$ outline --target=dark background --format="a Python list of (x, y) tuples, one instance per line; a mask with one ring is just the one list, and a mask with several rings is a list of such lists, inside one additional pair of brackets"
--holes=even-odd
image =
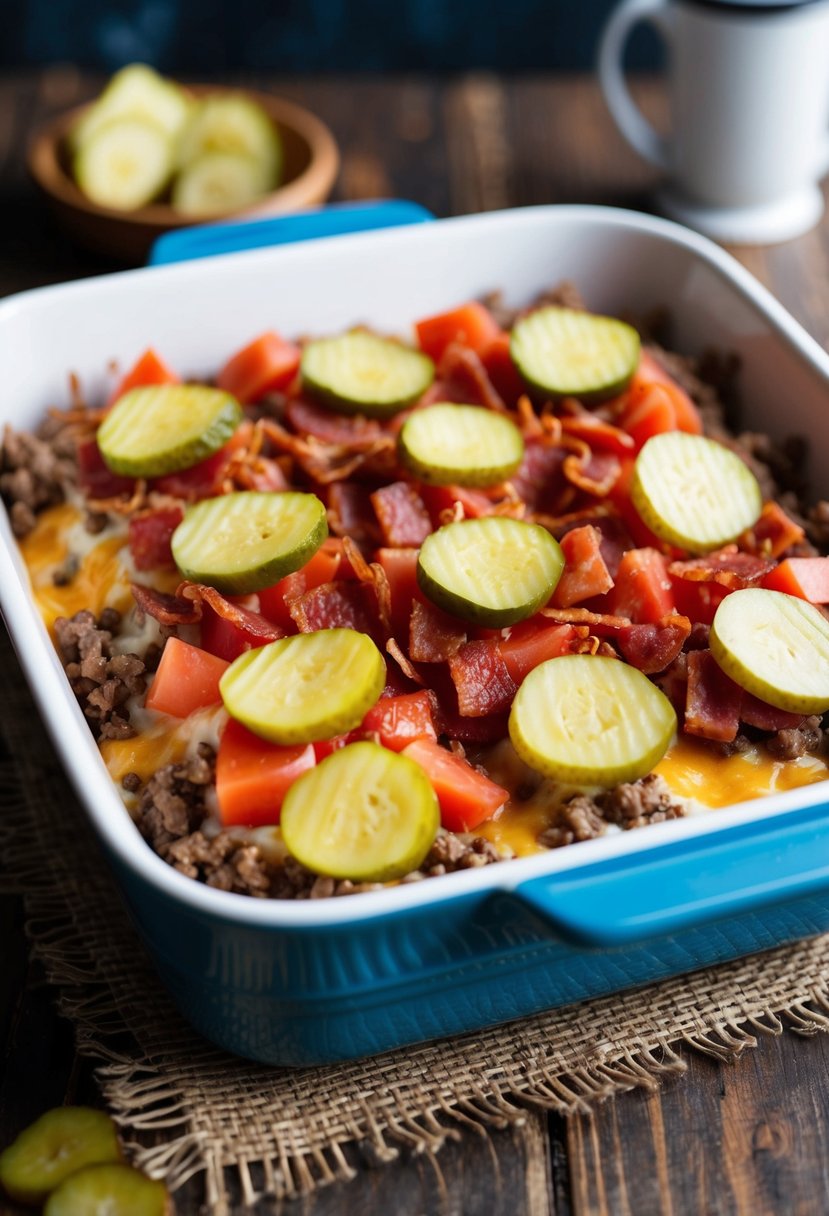
[[(83, 67), (107, 71), (140, 59), (168, 72), (215, 74), (246, 69), (285, 72), (447, 70), (490, 68), (504, 71), (581, 70), (592, 67), (599, 30), (616, 0), (123, 0), (115, 5), (101, 0), (0, 0), (0, 66), (40, 65), (71, 61)], [(659, 54), (655, 37), (643, 28), (633, 38), (630, 54), (631, 67), (652, 66)]]

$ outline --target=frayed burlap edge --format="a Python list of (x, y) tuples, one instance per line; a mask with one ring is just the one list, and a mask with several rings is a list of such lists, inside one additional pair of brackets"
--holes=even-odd
[(305, 1070), (270, 1069), (231, 1057), (196, 1036), (172, 1008), (128, 922), (107, 869), (28, 702), (28, 694), (19, 687), (3, 700), (5, 733), (16, 762), (0, 763), (0, 837), (5, 889), (22, 894), (33, 951), (59, 994), (59, 1008), (74, 1024), (79, 1052), (94, 1059), (104, 1098), (124, 1133), (132, 1161), (175, 1191), (196, 1174), (204, 1173), (207, 1204), (217, 1216), (227, 1212), (231, 1189), (249, 1206), (268, 1196), (278, 1202), (354, 1176), (354, 1153), (377, 1166), (397, 1159), (401, 1151), (436, 1154), (448, 1139), (522, 1123), (529, 1107), (566, 1114), (589, 1113), (594, 1103), (634, 1088), (652, 1089), (687, 1067), (674, 1048), (681, 1042), (720, 1061), (731, 1061), (763, 1035), (780, 1035), (786, 1025), (802, 1035), (829, 1030), (829, 945), (817, 938), (635, 992), (626, 992), (441, 1043), (425, 1044), (370, 1060)]

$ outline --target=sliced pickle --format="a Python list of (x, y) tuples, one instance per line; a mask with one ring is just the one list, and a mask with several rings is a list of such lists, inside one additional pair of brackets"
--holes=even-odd
[(131, 1166), (117, 1165), (94, 1165), (80, 1170), (64, 1181), (50, 1196), (44, 1209), (44, 1216), (166, 1216), (172, 1210), (168, 1192), (162, 1182), (152, 1180)]
[(204, 155), (191, 163), (178, 174), (173, 185), (171, 200), (173, 207), (183, 213), (194, 216), (209, 216), (241, 210), (267, 194), (272, 189), (272, 178), (255, 158), (238, 154), (214, 152)]
[(221, 390), (199, 385), (164, 385), (135, 388), (124, 394), (107, 414), (97, 433), (97, 439), (104, 461), (113, 472), (129, 477), (154, 477), (192, 466), (216, 452), (229, 440), (242, 418), (242, 408), (231, 395)]
[(379, 697), (385, 683), (386, 667), (381, 653), (368, 635), (344, 627), (290, 636), (240, 655), (220, 679), (220, 693), (230, 715), (261, 737), (283, 745), (304, 744), (333, 737), (357, 727)]
[(508, 417), (477, 406), (439, 403), (411, 413), (401, 429), (398, 443), (399, 457), (406, 468), (422, 481), (435, 485), (457, 484), (474, 487), (483, 487), (498, 484), (515, 472), (523, 458), (524, 444), (520, 431)]
[(309, 342), (304, 349), (301, 362), (301, 372), (304, 385), (310, 393), (341, 412), (358, 413), (378, 417), (389, 416), (411, 404), (425, 392), (434, 379), (434, 364), (429, 357), (399, 342), (362, 331), (353, 331), (342, 335)]
[(299, 492), (264, 492), (242, 491), (204, 500), (188, 508), (172, 537), (172, 554), (179, 569), (186, 579), (212, 585), (225, 594), (246, 595), (271, 586), (286, 575), (300, 569), (320, 547), (328, 532), (325, 508), (315, 494)]
[(282, 839), (293, 856), (312, 871), (334, 878), (365, 882), (382, 882), (400, 879), (420, 866), (435, 839), (440, 821), (438, 799), (423, 769), (412, 760), (372, 742), (356, 742), (336, 751), (291, 785), (281, 810)]
[(275, 186), (281, 170), (282, 148), (279, 133), (267, 114), (257, 102), (243, 94), (219, 93), (208, 96), (196, 104), (180, 141), (179, 162), (185, 169), (211, 155), (241, 157), (257, 166), (259, 177), (266, 191)]
[(169, 137), (161, 128), (150, 122), (134, 118), (116, 120), (101, 127), (85, 140), (74, 159), (73, 170), (78, 186), (89, 199), (103, 207), (128, 211), (144, 206), (160, 195), (169, 181), (173, 168), (173, 148)]
[(11, 1198), (23, 1203), (35, 1204), (40, 1202), (71, 1174), (85, 1166), (120, 1161), (121, 1155), (116, 1128), (110, 1117), (103, 1111), (91, 1108), (66, 1106), (49, 1110), (23, 1131), (0, 1155), (0, 1184)]
[(510, 349), (512, 358), (522, 376), (529, 386), (550, 397), (574, 396), (583, 400), (598, 401), (618, 394), (631, 379), (638, 365), (640, 354), (640, 336), (631, 326), (617, 319), (554, 306), (536, 309), (518, 320), (512, 330)]
[(526, 618), (547, 602), (559, 581), (565, 562), (559, 543), (541, 526), (505, 517), (489, 516), (449, 524), (427, 537), (421, 546), (417, 566), (417, 581), (424, 594), (439, 607), (458, 617), (487, 627), (501, 628)]
[(149, 123), (163, 131), (172, 142), (177, 141), (188, 120), (194, 104), (192, 100), (178, 84), (162, 77), (149, 66), (135, 62), (116, 72), (98, 100), (85, 109), (70, 133), (69, 140), (71, 147), (76, 151), (86, 144), (101, 128), (117, 120), (134, 119)]
[(615, 658), (586, 655), (561, 656), (542, 663), (526, 676), (515, 697), (509, 719), (509, 734), (517, 754), (531, 767), (562, 784), (610, 787), (645, 776), (664, 755), (678, 727), (675, 713), (666, 696), (638, 670)]
[(756, 522), (762, 510), (762, 494), (756, 478), (740, 457), (724, 446), (706, 437), (676, 431), (657, 435), (646, 442), (636, 459), (631, 487), (631, 498), (641, 518), (656, 535), (670, 544), (698, 553), (710, 551), (734, 539)]
[(716, 611), (710, 633), (710, 649), (720, 668), (745, 690), (776, 708), (800, 714), (821, 714), (829, 709), (829, 622), (818, 608), (804, 600), (775, 591), (758, 588), (748, 588), (730, 593), (722, 601)]

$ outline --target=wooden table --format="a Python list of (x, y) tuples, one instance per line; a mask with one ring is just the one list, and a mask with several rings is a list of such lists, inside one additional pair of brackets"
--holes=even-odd
[[(614, 1213), (625, 1216), (793, 1213), (814, 1216), (829, 1209), (829, 1043), (822, 1034), (809, 1039), (790, 1034), (763, 1040), (736, 1064), (727, 1066), (687, 1051), (688, 1074), (651, 1094), (634, 1092), (598, 1108), (592, 1117), (563, 1118), (530, 1113), (523, 1127), (447, 1145), (435, 1162), (421, 1157), (362, 1174), (353, 1182), (283, 1206), (285, 1216), (332, 1216), (347, 1209), (386, 1216), (558, 1216)], [(592, 80), (580, 77), (513, 79), (471, 76), (440, 80), (421, 77), (246, 80), (307, 104), (329, 122), (342, 146), (343, 164), (336, 196), (346, 199), (397, 196), (418, 201), (440, 216), (528, 204), (579, 201), (647, 207), (652, 175), (627, 149), (613, 128)], [(0, 1083), (0, 1147), (44, 1108), (66, 1101), (96, 1101), (90, 1065), (75, 1054), (70, 1028), (53, 1011), (52, 995), (27, 957), (19, 903), (0, 899), (0, 1041), (4, 1066)], [(26, 180), (22, 153), (31, 131), (50, 113), (90, 96), (101, 83), (67, 68), (0, 79), (0, 294), (109, 269), (72, 247), (55, 229)], [(829, 218), (810, 234), (782, 246), (735, 251), (822, 344), (829, 345)], [(196, 1182), (176, 1197), (180, 1215), (200, 1210)], [(659, 113), (659, 90), (645, 81), (640, 91), (645, 106)]]

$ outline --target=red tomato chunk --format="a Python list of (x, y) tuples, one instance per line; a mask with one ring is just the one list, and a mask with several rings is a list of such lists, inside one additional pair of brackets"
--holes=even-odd
[(273, 825), (279, 822), (281, 806), (289, 788), (300, 775), (314, 767), (317, 758), (312, 744), (288, 747), (276, 745), (261, 739), (239, 723), (231, 719), (223, 731), (218, 750), (216, 766), (216, 786), (221, 820), (224, 827), (239, 826), (253, 827)]
[(220, 704), (219, 681), (229, 665), (225, 660), (171, 635), (167, 640), (158, 667), (146, 698), (146, 707), (179, 718), (185, 718), (197, 709)]
[(450, 831), (463, 832), (472, 830), (491, 817), (508, 801), (509, 793), (476, 769), (465, 759), (452, 753), (430, 739), (422, 738), (408, 745), (402, 753), (419, 764), (427, 774), (438, 797), (443, 828)]

